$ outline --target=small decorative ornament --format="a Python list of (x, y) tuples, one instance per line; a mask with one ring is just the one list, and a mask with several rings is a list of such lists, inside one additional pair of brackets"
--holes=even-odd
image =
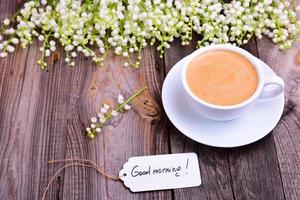
[(103, 105), (100, 109), (100, 113), (97, 113), (97, 117), (92, 117), (91, 119), (91, 123), (90, 127), (87, 127), (86, 130), (88, 137), (92, 139), (94, 138), (96, 134), (100, 133), (105, 124), (106, 123), (111, 120), (115, 117), (119, 115), (119, 113), (123, 113), (129, 111), (131, 108), (130, 104), (133, 100), (147, 89), (147, 87), (144, 87), (137, 92), (128, 98), (126, 100), (123, 95), (119, 94), (118, 99), (118, 105), (116, 109), (110, 111), (111, 107), (110, 109), (111, 106), (107, 104), (103, 104)]

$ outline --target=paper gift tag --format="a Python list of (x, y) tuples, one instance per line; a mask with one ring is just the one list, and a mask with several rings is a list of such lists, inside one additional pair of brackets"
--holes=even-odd
[(136, 192), (156, 190), (161, 190), (177, 188), (181, 188), (199, 186), (201, 182), (200, 172), (197, 155), (194, 153), (184, 153), (180, 154), (173, 154), (159, 155), (136, 157), (132, 157), (123, 165), (123, 169), (118, 173), (125, 186), (129, 188), (132, 192)]

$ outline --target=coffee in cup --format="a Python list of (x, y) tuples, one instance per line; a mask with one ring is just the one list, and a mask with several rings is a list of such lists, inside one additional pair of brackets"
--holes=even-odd
[(254, 67), (250, 61), (241, 55), (232, 51), (224, 50), (215, 50), (200, 55), (194, 58), (190, 63), (187, 68), (186, 76), (188, 85), (192, 92), (201, 99), (209, 103), (216, 105), (225, 106), (238, 104), (250, 98), (254, 93), (258, 84), (258, 76)]
[[(273, 75), (266, 75), (264, 71), (263, 63), (248, 52), (238, 47), (229, 44), (219, 45), (213, 45), (199, 49), (187, 57), (182, 70), (181, 78), (187, 101), (194, 109), (198, 113), (210, 119), (221, 121), (231, 120), (239, 117), (257, 100), (273, 98), (281, 94), (284, 88), (284, 81), (279, 76)], [(272, 84), (271, 90), (264, 89)]]

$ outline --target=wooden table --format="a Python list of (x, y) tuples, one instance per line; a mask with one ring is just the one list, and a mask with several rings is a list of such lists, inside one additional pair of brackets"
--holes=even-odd
[[(164, 58), (160, 59), (154, 47), (148, 48), (142, 52), (143, 60), (140, 69), (126, 69), (122, 68), (123, 58), (109, 54), (104, 68), (100, 69), (89, 59), (80, 57), (75, 68), (68, 67), (61, 58), (64, 53), (60, 51), (48, 61), (52, 64), (43, 72), (36, 63), (40, 55), (38, 41), (26, 49), (17, 48), (16, 52), (5, 59), (0, 60), (0, 200), (27, 199), (40, 199), (42, 193), (50, 179), (63, 164), (47, 165), (48, 160), (78, 157), (96, 161), (107, 174), (116, 175), (130, 156), (138, 156), (171, 153), (194, 152), (198, 153), (203, 183), (201, 187), (154, 192), (132, 193), (119, 182), (109, 180), (98, 174), (94, 170), (75, 167), (64, 170), (54, 181), (47, 194), (46, 199), (85, 199), (89, 200), (108, 199), (138, 199), (142, 200), (153, 199), (213, 199), (300, 199), (300, 55), (298, 51), (300, 44), (287, 52), (281, 52), (267, 39), (261, 40), (252, 40), (244, 48), (260, 58), (272, 67), (286, 81), (286, 104), (282, 118), (272, 133), (256, 143), (240, 148), (226, 149), (209, 147), (193, 141), (182, 134), (171, 124), (163, 110), (161, 102), (161, 89), (165, 76), (175, 63), (195, 49), (195, 42), (188, 47), (181, 47), (178, 40), (166, 53)], [(146, 84), (149, 88), (148, 91), (133, 102), (133, 110), (121, 117), (115, 122), (106, 127), (104, 132), (93, 140), (87, 139), (84, 129), (89, 123), (90, 117), (95, 115), (101, 104), (117, 96), (120, 92), (128, 96)], [(19, 1), (0, 0), (1, 19), (10, 15), (17, 9)]]

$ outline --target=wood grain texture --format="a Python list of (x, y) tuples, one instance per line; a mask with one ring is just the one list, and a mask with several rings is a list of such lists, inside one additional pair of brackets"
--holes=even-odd
[[(196, 37), (190, 46), (182, 47), (177, 40), (166, 53), (164, 59), (159, 59), (154, 46), (143, 50), (143, 61), (140, 69), (122, 68), (124, 59), (109, 53), (104, 69), (97, 67), (88, 59), (81, 57), (77, 60), (76, 67), (72, 68), (65, 65), (62, 59), (56, 59), (63, 56), (62, 50), (49, 60), (52, 63), (47, 71), (41, 71), (36, 62), (39, 57), (38, 42), (27, 49), (17, 48), (16, 52), (5, 59), (0, 59), (0, 200), (29, 199), (39, 199), (49, 180), (63, 164), (50, 165), (46, 162), (53, 159), (74, 158), (90, 159), (97, 162), (106, 173), (116, 175), (128, 158), (134, 156), (171, 153), (194, 152), (198, 154), (203, 183), (201, 187), (180, 189), (156, 192), (132, 193), (119, 182), (110, 181), (92, 170), (75, 167), (66, 169), (56, 178), (47, 194), (46, 199), (85, 199), (90, 200), (113, 199), (147, 199), (252, 199), (299, 199), (300, 195), (300, 78), (300, 45), (298, 44), (288, 52), (280, 52), (268, 39), (253, 41), (243, 47), (270, 65), (286, 81), (286, 106), (282, 119), (270, 135), (258, 142), (241, 148), (228, 149), (212, 148), (192, 141), (177, 130), (168, 120), (161, 106), (161, 87), (166, 74), (176, 62), (195, 49)], [(89, 123), (90, 118), (95, 115), (102, 103), (112, 103), (120, 92), (128, 96), (146, 84), (149, 90), (133, 102), (133, 110), (111, 122), (95, 140), (87, 140), (83, 130)], [(0, 0), (0, 19), (10, 16), (22, 4), (22, 0), (12, 1)]]
[[(243, 147), (239, 148), (235, 148), (228, 150), (228, 154), (230, 166), (230, 171), (232, 179), (232, 183), (235, 199), (284, 199), (284, 194), (282, 189), (282, 185), (280, 177), (280, 172), (278, 166), (278, 162), (274, 143), (274, 139), (272, 133), (271, 133), (263, 139), (253, 144)], [(249, 43), (242, 47), (255, 56), (259, 57), (258, 53), (257, 46), (255, 39), (251, 39)]]
[[(158, 58), (155, 48), (148, 48), (143, 52), (144, 60), (140, 69), (126, 69), (122, 67), (124, 60), (111, 54), (107, 58), (106, 67), (101, 69), (93, 64), (90, 59), (80, 58), (76, 67), (72, 68), (65, 65), (62, 59), (55, 59), (62, 57), (62, 51), (52, 58), (51, 63), (47, 71), (41, 71), (36, 62), (39, 56), (38, 44), (35, 44), (28, 49), (22, 50), (18, 48), (16, 52), (5, 59), (0, 60), (0, 102), (0, 195), (0, 199), (40, 199), (43, 191), (50, 179), (63, 164), (51, 165), (47, 164), (47, 160), (69, 158), (79, 158), (95, 160), (107, 174), (116, 175), (130, 156), (138, 156), (168, 153), (168, 136), (166, 130), (166, 118), (162, 111), (160, 94), (164, 73), (162, 60)], [(74, 167), (65, 170), (56, 178), (46, 195), (46, 199), (171, 199), (171, 192), (167, 191), (133, 194), (119, 182), (109, 180), (89, 169)], [(119, 93), (129, 96), (145, 85), (149, 87), (148, 91), (134, 102), (134, 109), (117, 119), (104, 129), (103, 133), (92, 140), (87, 139), (84, 130), (89, 123), (90, 118), (96, 114), (102, 103), (115, 101)], [(1, 1), (1, 9), (6, 12), (10, 10), (12, 14), (18, 5), (15, 1)], [(11, 15), (5, 12), (5, 17)]]
[[(184, 136), (173, 128), (170, 133), (171, 149), (172, 152), (186, 152), (193, 151), (198, 153), (202, 177), (204, 181), (203, 186), (199, 188), (189, 189), (179, 189), (174, 192), (175, 199), (193, 199), (200, 196), (203, 199), (229, 199), (233, 198), (238, 199), (284, 199), (276, 152), (274, 144), (274, 139), (271, 135), (256, 143), (242, 148), (236, 148), (228, 150), (224, 149), (216, 151), (216, 149), (197, 144)], [(167, 52), (165, 60), (166, 66), (166, 71), (169, 71), (172, 66), (179, 60), (194, 50), (195, 46), (195, 41), (190, 46), (182, 48), (177, 42), (176, 46)], [(258, 57), (257, 46), (255, 40), (251, 40), (249, 44), (242, 47), (254, 55)], [(204, 180), (209, 180), (207, 186)]]
[[(285, 80), (285, 109), (282, 118), (273, 131), (273, 133), (280, 171), (284, 193), (286, 199), (300, 199), (300, 123), (300, 51), (300, 47), (299, 43), (295, 44), (292, 49), (291, 49), (286, 52), (279, 51), (277, 47), (266, 39), (257, 40), (258, 48), (258, 52), (261, 59), (267, 63), (278, 74)], [(296, 0), (297, 5), (300, 5), (300, 0)], [(297, 19), (300, 19), (299, 14)]]
[[(140, 69), (123, 68), (123, 59), (110, 53), (104, 68), (99, 68), (95, 66), (88, 60), (81, 59), (78, 69), (70, 69), (72, 74), (67, 75), (76, 78), (70, 91), (71, 97), (69, 102), (71, 107), (69, 111), (72, 114), (68, 121), (66, 153), (65, 158), (76, 157), (90, 159), (96, 161), (107, 174), (116, 175), (130, 156), (138, 156), (168, 153), (168, 136), (166, 133), (163, 121), (166, 121), (161, 111), (160, 98), (160, 91), (162, 82), (162, 78), (159, 74), (164, 72), (157, 71), (164, 68), (159, 68), (156, 62), (157, 56), (153, 48), (149, 48), (143, 52), (144, 60)], [(87, 171), (83, 169), (74, 168), (73, 170), (66, 170), (64, 175), (63, 194), (63, 199), (168, 199), (172, 196), (170, 191), (146, 193), (132, 193), (120, 182), (116, 182), (106, 179), (92, 171)], [(83, 124), (88, 124), (90, 117), (95, 115), (102, 103), (111, 102), (116, 102), (116, 98), (119, 93), (129, 96), (146, 84), (150, 89), (133, 103), (135, 109), (119, 117), (105, 128), (103, 133), (90, 142), (83, 133), (84, 129)], [(78, 70), (86, 70), (90, 70), (85, 74)]]
[(300, 66), (298, 61), (299, 55), (300, 45), (297, 44), (287, 52), (282, 52), (278, 50), (276, 46), (272, 44), (264, 38), (263, 40), (258, 41), (259, 53), (260, 57), (278, 73), (285, 81), (285, 95), (286, 97), (284, 113), (281, 120), (273, 131), (277, 155), (278, 156), (279, 166), (284, 191), (286, 199), (299, 199), (300, 195), (300, 122), (300, 89), (299, 85), (300, 81)]
[[(190, 152), (194, 152), (198, 154), (201, 176), (204, 184), (200, 187), (192, 188), (178, 189), (174, 190), (174, 199), (234, 199), (230, 182), (231, 179), (230, 174), (230, 170), (228, 160), (227, 153), (225, 149), (219, 149), (208, 147), (204, 145), (197, 143), (188, 138), (181, 133), (169, 122), (171, 152), (173, 153)], [(181, 46), (179, 41), (175, 41), (171, 49), (167, 49), (165, 56), (165, 65), (167, 73), (175, 63), (196, 49), (196, 38), (189, 46), (183, 47)]]

